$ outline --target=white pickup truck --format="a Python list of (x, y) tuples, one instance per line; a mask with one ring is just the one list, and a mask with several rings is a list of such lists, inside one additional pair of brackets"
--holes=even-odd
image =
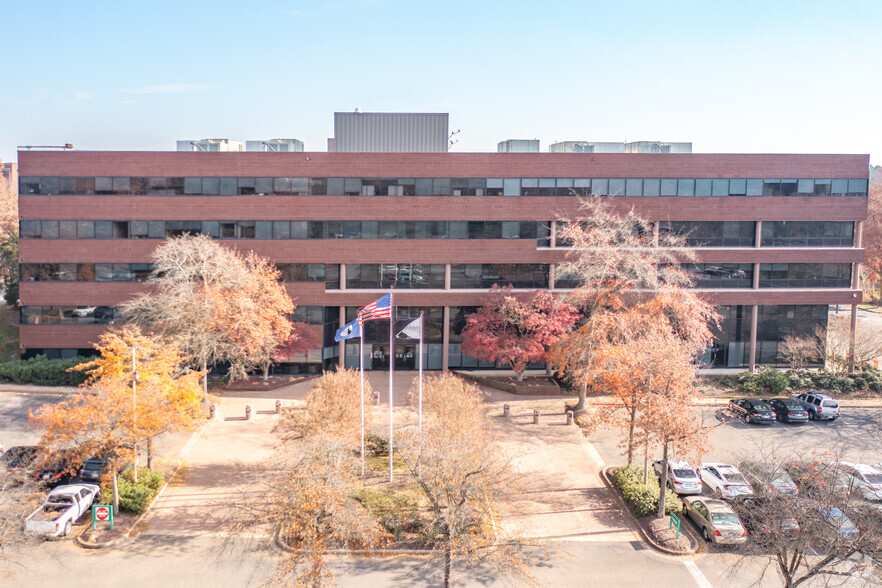
[(26, 518), (25, 525), (25, 532), (57, 537), (69, 535), (74, 522), (88, 510), (92, 504), (100, 489), (98, 485), (90, 484), (71, 484), (57, 487), (50, 492), (43, 505)]

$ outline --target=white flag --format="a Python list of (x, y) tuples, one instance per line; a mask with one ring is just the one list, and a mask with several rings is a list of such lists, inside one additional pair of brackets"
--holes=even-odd
[(419, 339), (421, 335), (421, 317), (419, 317), (408, 324), (396, 334), (396, 339)]

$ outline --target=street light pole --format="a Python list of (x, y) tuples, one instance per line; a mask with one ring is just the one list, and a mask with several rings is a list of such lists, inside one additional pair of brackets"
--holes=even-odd
[(134, 466), (132, 479), (133, 483), (138, 483), (138, 475), (139, 457), (137, 441), (137, 384), (139, 377), (137, 371), (137, 366), (136, 351), (140, 348), (132, 347), (132, 381), (133, 403), (133, 411), (132, 415), (133, 423), (132, 431), (133, 439)]

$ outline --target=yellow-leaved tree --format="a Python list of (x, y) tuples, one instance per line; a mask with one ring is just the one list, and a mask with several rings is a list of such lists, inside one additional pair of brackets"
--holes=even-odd
[[(72, 466), (95, 454), (108, 459), (113, 483), (114, 508), (118, 508), (117, 476), (122, 467), (131, 460), (136, 462), (140, 447), (145, 444), (150, 447), (152, 438), (166, 431), (184, 431), (194, 428), (200, 419), (203, 393), (200, 381), (202, 373), (186, 368), (189, 359), (169, 340), (143, 334), (136, 326), (127, 326), (120, 330), (104, 333), (96, 347), (101, 354), (98, 358), (71, 368), (89, 373), (89, 378), (77, 393), (61, 403), (42, 407), (32, 419), (32, 426), (44, 430), (40, 444), (49, 458), (63, 458)], [(133, 474), (137, 481), (137, 466)]]

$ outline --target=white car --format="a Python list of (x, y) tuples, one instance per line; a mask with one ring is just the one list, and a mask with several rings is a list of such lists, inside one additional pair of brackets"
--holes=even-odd
[(25, 524), (25, 532), (57, 537), (67, 535), (71, 532), (73, 524), (89, 509), (100, 490), (99, 486), (94, 484), (72, 484), (57, 487), (50, 492), (44, 504), (27, 517)]
[[(703, 486), (701, 479), (696, 471), (688, 462), (680, 460), (668, 460), (667, 465), (667, 480), (668, 486), (676, 493), (680, 495), (697, 494), (701, 494)], [(660, 480), (662, 476), (662, 460), (654, 461), (654, 469)]]
[(839, 470), (846, 480), (852, 493), (859, 491), (864, 499), (874, 501), (882, 501), (882, 471), (873, 466), (862, 464), (846, 462), (840, 462), (837, 464), (830, 464), (834, 467), (838, 466)]
[(702, 463), (699, 471), (702, 481), (715, 496), (725, 498), (732, 498), (737, 496), (750, 495), (754, 493), (751, 486), (737, 468), (731, 465), (720, 463)]

